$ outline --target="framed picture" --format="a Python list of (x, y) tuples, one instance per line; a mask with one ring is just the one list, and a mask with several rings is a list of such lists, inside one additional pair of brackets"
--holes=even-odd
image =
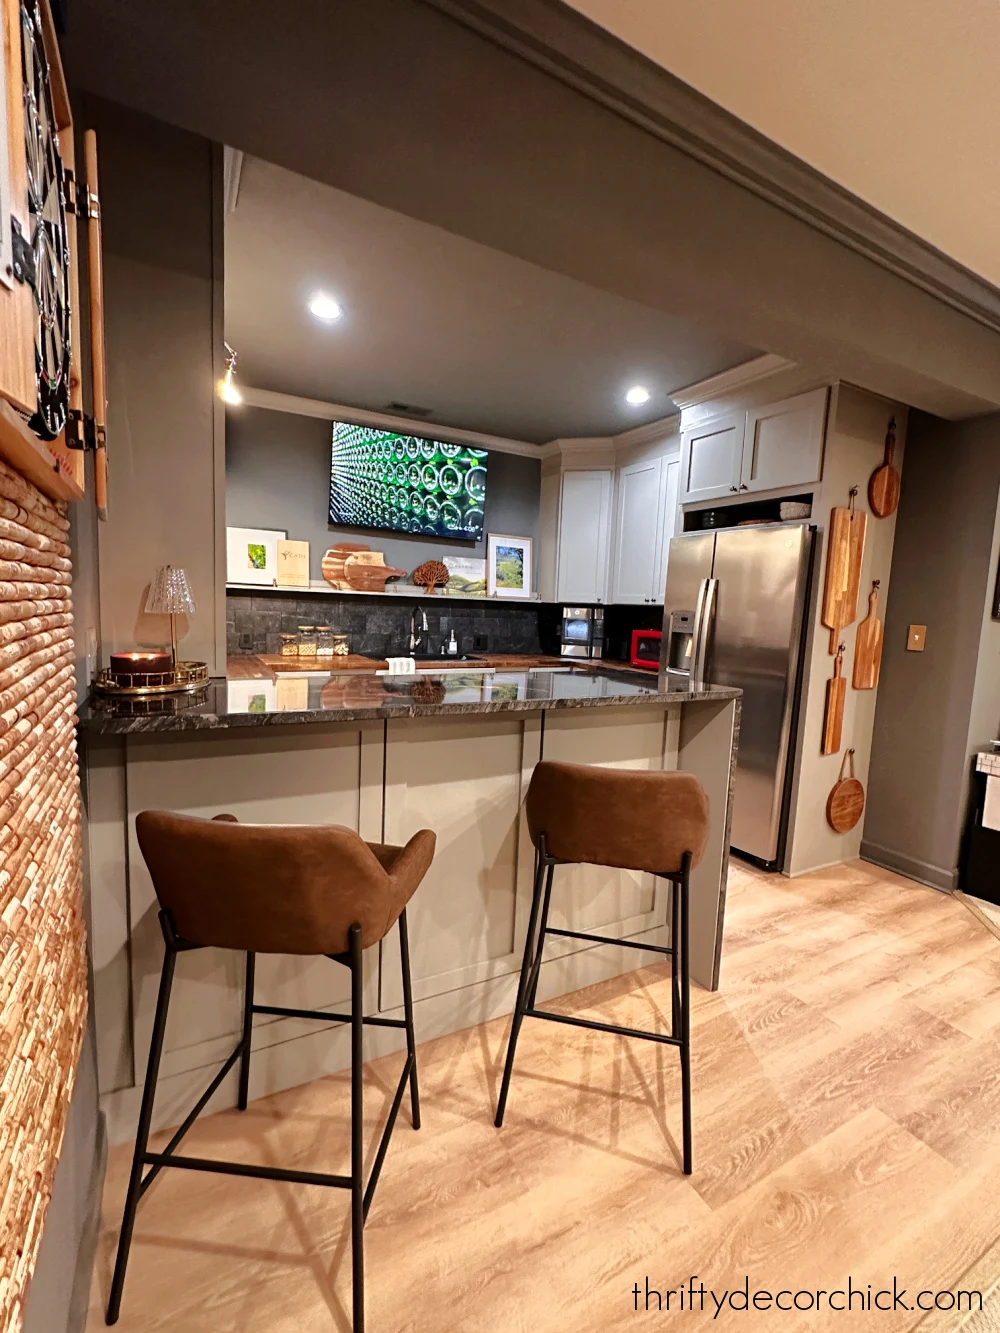
[(487, 578), (487, 596), (530, 599), (532, 595), (532, 538), (490, 533), (488, 539)]
[(278, 574), (278, 543), (287, 537), (287, 531), (227, 527), (227, 583), (275, 586)]
[(449, 572), (448, 592), (459, 593), (463, 595), (485, 597), (487, 589), (486, 560), (462, 556), (458, 557), (447, 555), (442, 560)]

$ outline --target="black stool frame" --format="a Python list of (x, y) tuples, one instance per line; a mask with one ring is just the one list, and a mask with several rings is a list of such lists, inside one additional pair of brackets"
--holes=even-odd
[[(671, 948), (550, 927), (548, 921), (555, 866), (573, 864), (547, 854), (543, 834), (538, 843), (532, 905), (495, 1124), (502, 1128), (520, 1029), (526, 1016), (614, 1034), (650, 1040), (679, 1048), (682, 1075), (683, 1173), (692, 1174), (689, 937), (689, 893), (692, 853), (684, 852), (680, 872), (659, 875), (671, 882)], [(670, 1036), (536, 1009), (536, 994), (546, 935), (630, 948), (670, 957), (672, 1008)]]
[[(406, 912), (399, 914), (399, 929), (405, 1018), (395, 1019), (363, 1015), (363, 956), (360, 924), (350, 926), (348, 952), (328, 956), (351, 970), (351, 1014), (343, 1014), (254, 1004), (255, 954), (246, 954), (246, 981), (243, 1030), (238, 1044), (161, 1153), (148, 1152), (153, 1106), (177, 955), (199, 947), (178, 937), (168, 912), (161, 910), (158, 916), (166, 945), (134, 1152), (106, 1320), (109, 1325), (117, 1322), (138, 1202), (164, 1166), (286, 1182), (350, 1189), (352, 1198), (353, 1333), (364, 1333), (364, 1277), (363, 1230), (407, 1083), (410, 1087), (413, 1129), (420, 1129), (420, 1118)], [(236, 1062), (240, 1061), (238, 1108), (247, 1108), (253, 1018), (255, 1014), (350, 1023), (352, 1031), (351, 1091), (351, 1175), (342, 1175), (292, 1170), (179, 1155), (174, 1151)], [(363, 1025), (406, 1029), (407, 1056), (367, 1185), (364, 1181), (363, 1108)]]

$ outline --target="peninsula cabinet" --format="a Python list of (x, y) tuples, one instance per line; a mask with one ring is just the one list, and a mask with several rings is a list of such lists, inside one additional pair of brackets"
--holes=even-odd
[(681, 504), (685, 504), (747, 493), (810, 485), (821, 481), (828, 391), (825, 387), (746, 411), (727, 412), (682, 433)]

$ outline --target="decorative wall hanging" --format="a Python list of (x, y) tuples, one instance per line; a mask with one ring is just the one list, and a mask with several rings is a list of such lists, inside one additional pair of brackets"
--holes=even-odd
[(884, 447), (884, 459), (882, 465), (874, 471), (869, 481), (868, 490), (869, 504), (874, 514), (880, 518), (888, 517), (897, 510), (900, 496), (901, 480), (899, 472), (893, 465), (893, 456), (895, 444), (895, 416), (889, 420)]
[(842, 630), (857, 618), (861, 571), (867, 525), (867, 514), (854, 509), (858, 487), (853, 487), (850, 492), (850, 506), (832, 509), (828, 542), (826, 570), (821, 617), (821, 622), (830, 629), (830, 654), (836, 653)]
[(868, 614), (858, 627), (855, 648), (852, 683), (855, 690), (867, 690), (877, 688), (883, 647), (883, 625), (877, 614), (878, 591), (881, 580), (873, 580), (869, 600)]
[(835, 661), (833, 677), (827, 682), (827, 689), (821, 753), (825, 755), (837, 752), (841, 745), (843, 718), (846, 695), (846, 681), (842, 674), (845, 645), (840, 643)]
[(437, 587), (447, 588), (450, 576), (447, 564), (439, 560), (429, 560), (414, 569), (411, 576), (414, 585), (425, 589), (428, 594), (433, 594)]
[(491, 533), (488, 539), (487, 570), (487, 591), (489, 596), (529, 599), (532, 594), (532, 539)]

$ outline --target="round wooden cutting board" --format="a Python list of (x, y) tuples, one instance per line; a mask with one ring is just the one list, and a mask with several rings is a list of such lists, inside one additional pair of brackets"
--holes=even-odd
[[(829, 794), (826, 809), (826, 814), (829, 825), (836, 833), (846, 833), (855, 827), (863, 814), (865, 802), (865, 793), (861, 782), (854, 777), (853, 766), (854, 749), (846, 751), (841, 768), (841, 775)], [(850, 776), (844, 777), (844, 768), (849, 764)]]

